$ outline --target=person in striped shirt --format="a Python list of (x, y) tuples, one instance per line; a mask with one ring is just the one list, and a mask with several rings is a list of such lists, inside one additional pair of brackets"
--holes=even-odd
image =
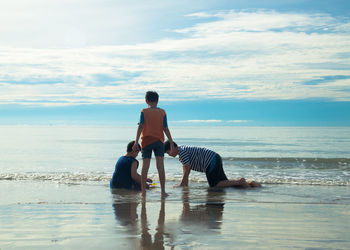
[(210, 187), (217, 187), (221, 188), (228, 187), (237, 187), (241, 188), (254, 187), (261, 187), (260, 183), (254, 182), (255, 181), (248, 182), (243, 178), (236, 180), (231, 179), (231, 181), (227, 178), (223, 169), (221, 156), (215, 152), (206, 148), (202, 147), (188, 146), (178, 146), (174, 141), (173, 143), (174, 147), (172, 151), (170, 149), (170, 142), (166, 141), (164, 145), (164, 151), (170, 156), (175, 157), (179, 154), (179, 160), (183, 166), (183, 175), (182, 180), (179, 186), (183, 186), (184, 187), (188, 186), (188, 180), (191, 169), (192, 170), (206, 173), (207, 180)]

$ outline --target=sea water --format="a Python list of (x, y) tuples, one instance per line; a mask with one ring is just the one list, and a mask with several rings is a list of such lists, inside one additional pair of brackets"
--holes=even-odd
[[(344, 127), (172, 127), (171, 131), (174, 139), (178, 145), (191, 145), (208, 148), (220, 154), (223, 158), (224, 170), (229, 178), (243, 177), (266, 184), (321, 185), (350, 186), (350, 128)], [(127, 143), (134, 139), (136, 131), (135, 127), (87, 126), (0, 126), (0, 180), (15, 181), (41, 181), (71, 184), (107, 184), (114, 170), (116, 160), (125, 153)], [(180, 182), (182, 175), (182, 168), (178, 158), (172, 158), (166, 155), (165, 160), (166, 177), (169, 182)], [(192, 171), (190, 181), (205, 184), (207, 178), (203, 174)], [(157, 174), (154, 158), (149, 173), (157, 181)], [(141, 155), (137, 159), (142, 162)]]
[[(165, 157), (166, 189), (169, 195), (165, 200), (160, 200), (160, 188), (153, 188), (147, 192), (146, 203), (142, 202), (139, 193), (125, 190), (110, 191), (109, 184), (117, 159), (126, 152), (126, 144), (135, 137), (136, 127), (81, 126), (0, 126), (0, 249), (120, 249), (233, 249), (280, 249), (292, 248), (305, 249), (349, 249), (350, 243), (348, 235), (350, 222), (350, 128), (321, 127), (170, 127), (173, 138), (180, 145), (190, 145), (206, 147), (219, 153), (223, 159), (224, 170), (229, 178), (244, 178), (261, 182), (264, 187), (255, 189), (234, 189), (216, 190), (208, 189), (205, 174), (191, 171), (188, 189), (171, 188), (182, 180), (182, 168), (178, 158)], [(154, 158), (148, 174), (158, 184), (158, 179)], [(140, 166), (142, 160), (139, 154)]]

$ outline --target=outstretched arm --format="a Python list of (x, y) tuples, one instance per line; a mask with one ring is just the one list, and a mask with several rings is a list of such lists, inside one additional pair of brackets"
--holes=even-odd
[(183, 175), (182, 180), (179, 186), (186, 187), (188, 186), (188, 180), (191, 169), (189, 164), (187, 164), (183, 166)]

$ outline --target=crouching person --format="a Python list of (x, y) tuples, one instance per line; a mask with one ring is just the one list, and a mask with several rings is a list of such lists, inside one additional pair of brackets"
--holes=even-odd
[[(110, 188), (113, 189), (123, 188), (126, 189), (141, 190), (141, 175), (138, 174), (137, 171), (139, 164), (138, 160), (136, 158), (141, 148), (138, 144), (138, 149), (134, 152), (133, 147), (135, 141), (131, 141), (127, 146), (127, 151), (125, 155), (120, 157), (116, 163), (114, 172), (112, 178), (110, 182)], [(147, 182), (151, 183), (153, 181), (147, 177)]]
[(166, 140), (165, 145), (165, 152), (170, 156), (175, 157), (179, 154), (179, 160), (183, 166), (183, 175), (182, 180), (179, 186), (188, 186), (188, 182), (190, 171), (192, 170), (205, 173), (207, 178), (208, 183), (210, 187), (216, 187), (220, 188), (231, 187), (243, 188), (254, 187), (261, 187), (261, 184), (253, 181), (249, 182), (242, 178), (236, 180), (232, 179), (230, 180), (227, 178), (223, 169), (222, 160), (220, 155), (213, 151), (203, 147), (187, 146), (178, 146), (174, 141), (174, 149), (172, 152), (170, 149), (170, 142)]

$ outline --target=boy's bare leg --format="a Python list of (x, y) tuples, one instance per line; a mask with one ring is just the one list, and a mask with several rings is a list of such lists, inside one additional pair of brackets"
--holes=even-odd
[(215, 187), (238, 187), (245, 188), (250, 187), (249, 182), (248, 184), (244, 178), (242, 178), (238, 180), (224, 180), (219, 182)]
[(148, 172), (150, 165), (151, 158), (144, 158), (143, 160), (143, 164), (141, 174), (141, 193), (144, 198), (146, 194), (146, 192), (147, 180)]
[(164, 197), (168, 196), (166, 192), (165, 191), (165, 178), (164, 161), (164, 157), (158, 156), (156, 156), (156, 164), (158, 172), (159, 179), (161, 188), (161, 194), (162, 198), (166, 198)]

